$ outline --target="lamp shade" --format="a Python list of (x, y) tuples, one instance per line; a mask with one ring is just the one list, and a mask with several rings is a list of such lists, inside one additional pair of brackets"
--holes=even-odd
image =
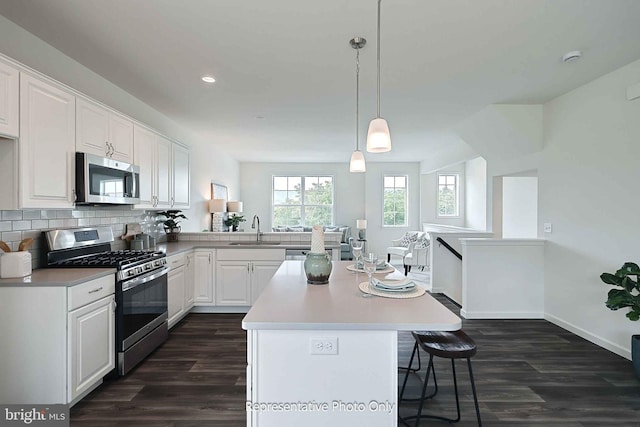
[(209, 212), (212, 213), (226, 212), (226, 200), (224, 199), (211, 199), (209, 202)]
[(356, 222), (356, 228), (359, 229), (366, 229), (367, 227), (367, 220), (365, 219), (358, 219)]
[(227, 211), (230, 212), (243, 212), (243, 202), (239, 201), (230, 201), (228, 202), (227, 203)]
[(366, 166), (364, 156), (361, 150), (354, 150), (351, 156), (350, 165), (350, 172), (366, 172)]
[(386, 120), (379, 117), (372, 120), (369, 125), (367, 139), (367, 152), (378, 153), (387, 152), (391, 150), (391, 140), (389, 128)]

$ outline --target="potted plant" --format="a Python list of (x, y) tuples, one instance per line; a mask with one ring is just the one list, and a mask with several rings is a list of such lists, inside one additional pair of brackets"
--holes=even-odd
[(232, 227), (232, 231), (237, 231), (240, 223), (246, 221), (246, 219), (241, 215), (237, 215), (233, 214), (235, 215), (229, 217), (229, 218), (225, 219), (224, 224), (229, 227)]
[[(616, 286), (621, 289), (611, 289), (608, 293), (608, 297), (605, 305), (612, 310), (616, 310), (629, 307), (631, 309), (625, 316), (634, 322), (640, 320), (640, 285), (639, 280), (640, 272), (640, 268), (637, 264), (630, 262), (625, 262), (622, 267), (613, 274), (609, 273), (603, 273), (600, 277), (603, 282), (610, 285)], [(631, 347), (632, 360), (636, 375), (640, 380), (640, 334), (632, 335)], [(635, 275), (635, 281), (631, 278)]]
[(167, 241), (178, 241), (178, 233), (180, 233), (181, 229), (179, 225), (181, 219), (188, 219), (182, 212), (181, 210), (168, 210), (159, 212), (158, 211), (158, 215), (166, 216), (166, 220), (163, 221), (164, 229), (167, 236)]

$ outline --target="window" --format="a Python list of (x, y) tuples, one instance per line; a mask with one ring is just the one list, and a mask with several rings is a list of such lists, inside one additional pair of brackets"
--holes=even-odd
[(404, 176), (384, 176), (383, 191), (383, 226), (407, 226), (407, 183), (408, 179), (405, 174)]
[(273, 176), (273, 226), (294, 226), (333, 225), (333, 177), (327, 176)]
[(459, 178), (458, 174), (438, 174), (438, 216), (443, 217), (455, 217), (459, 216), (459, 188), (458, 184)]

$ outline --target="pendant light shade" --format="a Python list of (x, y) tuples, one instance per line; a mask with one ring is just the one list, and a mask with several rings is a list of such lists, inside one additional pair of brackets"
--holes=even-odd
[(381, 153), (391, 151), (391, 139), (388, 125), (385, 119), (381, 118), (380, 111), (380, 38), (381, 4), (382, 0), (378, 0), (377, 19), (377, 116), (370, 122), (367, 137), (367, 151), (373, 153)]
[(366, 165), (363, 152), (359, 150), (354, 150), (351, 156), (350, 165), (350, 172), (358, 172), (356, 173), (366, 172)]
[(350, 163), (350, 172), (355, 173), (361, 173), (366, 172), (366, 165), (363, 152), (359, 150), (359, 51), (366, 43), (366, 39), (359, 37), (355, 37), (349, 41), (352, 48), (356, 49), (356, 110), (355, 125), (356, 147), (351, 156)]
[(372, 120), (369, 125), (367, 140), (367, 152), (378, 153), (387, 152), (391, 150), (391, 140), (389, 128), (386, 120), (379, 117)]

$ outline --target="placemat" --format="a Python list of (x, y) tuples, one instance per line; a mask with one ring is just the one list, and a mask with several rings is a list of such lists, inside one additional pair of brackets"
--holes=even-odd
[[(389, 266), (387, 268), (379, 270), (377, 270), (372, 274), (383, 274), (390, 273), (396, 271), (394, 267), (393, 268), (390, 264), (386, 264)], [(357, 269), (354, 263), (353, 265), (346, 266), (347, 270), (355, 272), (360, 272), (365, 273), (363, 269)]]
[(403, 299), (413, 298), (421, 296), (426, 293), (425, 289), (420, 286), (416, 286), (413, 290), (405, 292), (387, 292), (373, 288), (370, 286), (368, 281), (359, 283), (359, 288), (362, 292), (374, 295), (388, 298)]

